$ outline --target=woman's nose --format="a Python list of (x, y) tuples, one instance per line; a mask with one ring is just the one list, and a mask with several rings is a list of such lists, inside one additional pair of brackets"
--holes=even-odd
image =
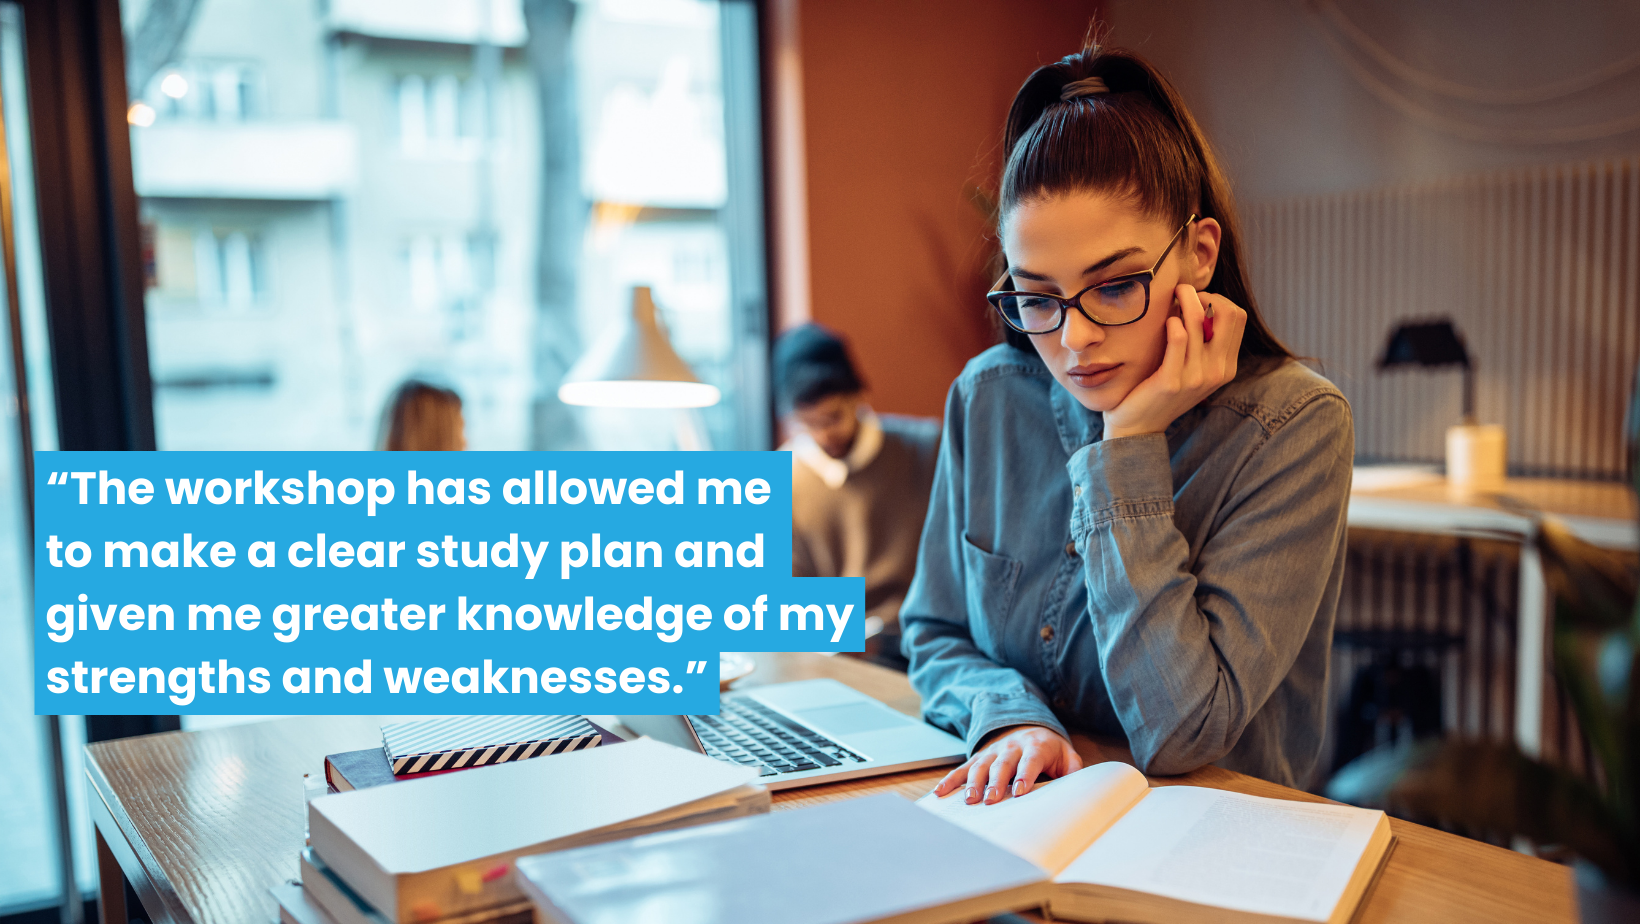
[(1079, 311), (1071, 308), (1067, 313), (1065, 323), (1062, 329), (1062, 346), (1071, 352), (1078, 353), (1103, 341), (1105, 335), (1102, 327), (1094, 323)]

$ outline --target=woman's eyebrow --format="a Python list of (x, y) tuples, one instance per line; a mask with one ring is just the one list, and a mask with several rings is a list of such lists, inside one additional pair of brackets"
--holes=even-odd
[[(1137, 247), (1130, 247), (1115, 252), (1090, 265), (1082, 271), (1082, 276), (1093, 275), (1107, 268), (1118, 261), (1135, 254), (1143, 252), (1143, 248)], [(1044, 282), (1053, 282), (1049, 276), (1024, 269), (1011, 266), (1008, 271), (1008, 275), (1015, 278)]]

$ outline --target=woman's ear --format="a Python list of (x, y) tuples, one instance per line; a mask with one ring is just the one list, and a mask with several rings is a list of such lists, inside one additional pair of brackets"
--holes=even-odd
[(1192, 227), (1190, 257), (1192, 265), (1181, 275), (1181, 280), (1199, 290), (1205, 289), (1214, 275), (1222, 236), (1222, 228), (1214, 218), (1201, 218)]

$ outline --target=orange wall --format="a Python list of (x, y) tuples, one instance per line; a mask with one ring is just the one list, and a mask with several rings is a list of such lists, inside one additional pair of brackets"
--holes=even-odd
[(977, 185), (994, 194), (1000, 162), (1001, 126), (1014, 92), (1033, 68), (1075, 51), (1097, 9), (1097, 3), (1043, 0), (798, 0), (811, 316), (848, 336), (879, 411), (941, 416), (946, 390), (967, 359), (996, 341), (983, 297), (994, 240), (969, 192)]

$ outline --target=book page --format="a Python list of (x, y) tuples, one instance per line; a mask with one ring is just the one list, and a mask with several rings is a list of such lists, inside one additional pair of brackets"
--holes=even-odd
[(1155, 789), (1059, 875), (1055, 881), (1103, 885), (1248, 912), (1323, 922), (1332, 914), (1372, 838), (1383, 813), (1345, 806), (1270, 799), (1195, 787), (1176, 786)]
[(1038, 787), (1021, 797), (1011, 797), (993, 805), (965, 803), (962, 788), (940, 799), (929, 793), (915, 804), (1057, 874), (1147, 792), (1148, 784), (1144, 776), (1131, 766), (1113, 761), (1094, 765)]

